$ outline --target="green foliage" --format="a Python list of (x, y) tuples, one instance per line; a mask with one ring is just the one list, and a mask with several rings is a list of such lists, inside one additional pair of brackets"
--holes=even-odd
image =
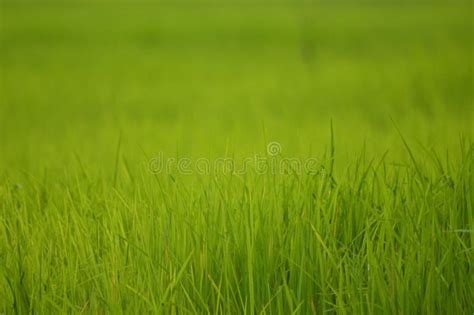
[[(0, 11), (0, 313), (81, 314), (207, 313), (320, 314), (471, 314), (474, 310), (474, 174), (472, 50), (472, 6), (468, 5), (279, 5), (207, 5), (108, 4), (104, 2), (85, 5), (77, 1), (72, 4), (3, 2)], [(154, 175), (148, 162), (162, 151), (167, 157), (215, 160), (224, 157), (240, 162), (257, 154), (264, 156), (269, 141), (281, 142), (282, 153), (272, 158), (318, 159), (317, 172), (260, 173), (250, 166), (244, 174), (213, 173), (184, 175), (175, 168)]]

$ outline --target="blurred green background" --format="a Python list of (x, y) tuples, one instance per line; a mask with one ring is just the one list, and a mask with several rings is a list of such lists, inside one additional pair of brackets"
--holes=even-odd
[(263, 151), (268, 140), (280, 141), (285, 155), (321, 154), (328, 145), (331, 118), (335, 129), (338, 159), (343, 160), (364, 145), (372, 152), (381, 153), (390, 148), (395, 157), (404, 150), (391, 118), (411, 144), (446, 150), (457, 148), (460, 134), (473, 137), (473, 14), (471, 2), (439, 3), (429, 2), (317, 3), (265, 2), (169, 2), (165, 3), (104, 1), (44, 2), (2, 1), (1, 5), (0, 36), (0, 164), (2, 169), (34, 172), (45, 167), (67, 166), (78, 153), (85, 165), (101, 167), (113, 164), (118, 141), (122, 134), (123, 154), (133, 160), (162, 151), (171, 154), (198, 156), (221, 156), (227, 153), (243, 156)]

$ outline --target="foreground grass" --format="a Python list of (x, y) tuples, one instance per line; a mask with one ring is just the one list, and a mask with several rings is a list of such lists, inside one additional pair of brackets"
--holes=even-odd
[(319, 174), (255, 174), (251, 170), (242, 176), (218, 174), (190, 178), (176, 173), (152, 176), (149, 172), (129, 173), (121, 158), (117, 170), (119, 180), (89, 175), (86, 169), (76, 168), (54, 177), (30, 178), (20, 186), (2, 176), (0, 198), (1, 308), (7, 312), (68, 313), (146, 313), (153, 310), (168, 313), (270, 313), (275, 314), (336, 312), (340, 313), (467, 314), (472, 311), (473, 294), (474, 230), (474, 144), (464, 141), (459, 159), (446, 161), (433, 153), (417, 157), (409, 163), (396, 165), (386, 162), (386, 157), (369, 160), (362, 154), (338, 178), (331, 173), (331, 163), (321, 164)]

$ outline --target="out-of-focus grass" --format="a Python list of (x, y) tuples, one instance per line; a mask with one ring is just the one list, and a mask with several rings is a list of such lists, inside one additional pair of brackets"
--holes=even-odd
[[(189, 313), (320, 313), (325, 311), (345, 313), (472, 313), (473, 290), (473, 153), (472, 4), (301, 5), (279, 4), (202, 4), (160, 5), (148, 3), (0, 3), (0, 312), (81, 312), (142, 313), (150, 311)], [(263, 151), (270, 140), (282, 143), (284, 157), (316, 157), (322, 161), (321, 174), (260, 175), (250, 171), (243, 176), (184, 176), (176, 172), (155, 176), (145, 169), (149, 159), (160, 151), (169, 156), (217, 158), (231, 155), (238, 160)], [(330, 154), (330, 121), (335, 129), (336, 154)], [(409, 145), (407, 149), (395, 128), (399, 128)]]
[(1, 54), (2, 85), (1, 148), (9, 164), (22, 159), (21, 166), (44, 157), (49, 159), (74, 148), (87, 156), (113, 152), (120, 130), (128, 142), (153, 150), (175, 151), (178, 144), (182, 150), (221, 154), (229, 141), (235, 151), (253, 152), (264, 144), (262, 124), (268, 138), (278, 139), (289, 150), (305, 150), (310, 146), (317, 149), (327, 142), (329, 121), (333, 118), (340, 148), (357, 149), (366, 139), (369, 147), (381, 151), (399, 144), (390, 116), (412, 140), (442, 148), (456, 142), (460, 132), (473, 135), (472, 86), (472, 14), (468, 6), (413, 5), (395, 6), (310, 6), (218, 5), (196, 6), (111, 5), (60, 5), (56, 4), (4, 5), (2, 9)]

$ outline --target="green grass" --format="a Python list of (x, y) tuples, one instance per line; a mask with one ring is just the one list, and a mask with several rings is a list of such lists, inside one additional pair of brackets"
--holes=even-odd
[[(173, 4), (86, 2), (62, 3), (0, 2), (0, 314), (122, 313), (305, 314), (472, 314), (474, 310), (474, 204), (473, 17), (472, 4), (314, 4)], [(161, 154), (167, 158), (209, 159), (231, 158), (239, 165), (257, 154), (270, 161), (318, 159), (314, 172), (261, 173), (252, 165), (242, 174), (219, 172), (185, 175), (175, 166), (157, 175), (150, 170), (150, 161)], [(268, 156), (265, 146), (275, 140), (283, 147), (278, 156)]]

